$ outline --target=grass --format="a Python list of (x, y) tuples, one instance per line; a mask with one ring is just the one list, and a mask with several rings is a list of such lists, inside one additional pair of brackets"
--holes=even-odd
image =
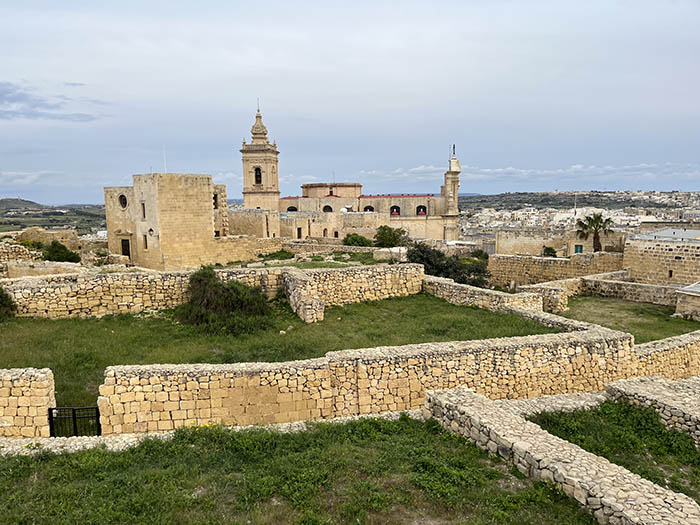
[(578, 296), (569, 298), (569, 310), (563, 314), (565, 317), (598, 324), (609, 328), (634, 334), (636, 343), (644, 343), (682, 334), (700, 329), (700, 322), (671, 317), (675, 310), (671, 307), (656, 305), (648, 303), (638, 303), (616, 299), (588, 296)]
[(275, 303), (275, 322), (271, 328), (243, 336), (210, 335), (202, 334), (194, 327), (175, 324), (168, 316), (109, 316), (98, 319), (66, 319), (14, 318), (0, 324), (0, 368), (25, 367), (50, 367), (54, 372), (59, 406), (95, 404), (98, 386), (102, 383), (104, 368), (109, 365), (167, 363), (228, 363), (252, 361), (282, 361), (319, 357), (330, 351), (355, 348), (439, 341), (464, 340), (546, 333), (557, 331), (513, 314), (497, 313), (470, 307), (453, 305), (435, 297), (422, 293), (417, 295), (325, 309), (325, 321), (307, 325), (295, 315), (286, 303)]
[(588, 451), (605, 458), (659, 485), (690, 496), (700, 503), (700, 453), (691, 437), (678, 431), (666, 429), (653, 409), (614, 402), (605, 402), (595, 408), (567, 413), (547, 413), (536, 416), (533, 421), (551, 433), (578, 445)]
[(61, 456), (47, 453), (34, 457), (0, 458), (0, 515), (9, 523), (165, 523), (425, 523), (512, 524), (535, 523), (542, 525), (595, 523), (588, 514), (554, 487), (531, 482), (462, 438), (444, 431), (433, 421), (420, 422), (404, 417), (395, 421), (368, 419), (339, 424), (315, 424), (306, 433), (284, 434), (263, 430), (236, 432), (219, 427), (179, 429), (171, 441), (148, 440), (136, 447), (122, 452), (108, 452), (100, 448)]

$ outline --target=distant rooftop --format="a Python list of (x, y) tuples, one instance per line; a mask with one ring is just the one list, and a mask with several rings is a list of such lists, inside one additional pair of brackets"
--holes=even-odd
[(692, 285), (684, 287), (679, 290), (682, 293), (690, 293), (694, 295), (700, 295), (700, 282), (699, 282)]
[(667, 227), (650, 233), (638, 235), (634, 238), (649, 240), (676, 240), (681, 241), (696, 240), (700, 240), (700, 229), (682, 228)]

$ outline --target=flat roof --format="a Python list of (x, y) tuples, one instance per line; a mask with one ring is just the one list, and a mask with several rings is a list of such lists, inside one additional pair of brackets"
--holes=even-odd
[(651, 240), (700, 240), (700, 229), (693, 228), (673, 227), (667, 227), (656, 231), (635, 236), (635, 238)]

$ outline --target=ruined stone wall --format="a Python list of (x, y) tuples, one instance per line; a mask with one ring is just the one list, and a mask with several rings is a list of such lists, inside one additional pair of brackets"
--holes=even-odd
[(2, 242), (0, 242), (0, 262), (15, 261), (19, 260), (28, 261), (38, 261), (43, 259), (43, 254), (40, 252), (30, 250), (23, 246), (18, 244), (13, 244)]
[(54, 241), (57, 241), (63, 244), (68, 248), (72, 250), (77, 250), (79, 247), (79, 242), (78, 235), (76, 230), (49, 230), (39, 227), (31, 227), (22, 231), (16, 238), (19, 241), (37, 241), (46, 244), (50, 244)]
[(54, 391), (54, 380), (52, 371), (47, 368), (41, 369), (25, 368), (23, 369), (0, 369), (0, 437), (46, 437), (50, 436), (48, 417), (48, 409), (56, 406)]
[(515, 307), (542, 311), (542, 296), (534, 293), (525, 293), (511, 294), (457, 283), (451, 279), (429, 276), (425, 276), (423, 283), (423, 290), (430, 294), (443, 299), (453, 304), (475, 306), (494, 311)]
[(379, 248), (368, 246), (370, 247), (358, 246), (346, 246), (341, 243), (343, 242), (333, 243), (320, 243), (298, 242), (284, 242), (281, 248), (295, 254), (327, 254), (341, 251), (351, 253), (372, 253), (380, 249)]
[(601, 297), (613, 298), (635, 302), (645, 302), (659, 305), (674, 306), (676, 305), (678, 286), (665, 286), (614, 280), (602, 279), (594, 277), (583, 277), (582, 280), (585, 293)]
[(623, 267), (629, 270), (630, 279), (637, 282), (656, 284), (671, 284), (688, 285), (700, 281), (700, 241), (686, 241), (682, 242), (639, 239), (627, 240), (625, 246)]
[(558, 280), (581, 276), (621, 270), (623, 258), (622, 254), (598, 252), (593, 254), (582, 254), (574, 255), (569, 258), (554, 258), (527, 256), (499, 255), (492, 255), (489, 259), (488, 269), (491, 274), (491, 281), (495, 284), (501, 286), (509, 286), (513, 284), (517, 286)]
[(12, 261), (6, 263), (6, 278), (18, 278), (28, 276), (48, 275), (74, 273), (86, 273), (90, 271), (89, 269), (79, 263), (44, 261)]
[(689, 319), (692, 319), (700, 321), (700, 294), (696, 293), (679, 293), (677, 298), (676, 309), (676, 315)]
[(669, 379), (683, 379), (700, 374), (700, 330), (689, 333), (643, 344), (635, 345), (635, 351), (638, 357), (638, 365), (637, 376), (657, 376)]
[(249, 363), (225, 365), (161, 365), (108, 367), (98, 400), (103, 434), (167, 430), (180, 426), (213, 422), (234, 425), (274, 423), (421, 408), (427, 391), (466, 385), (492, 398), (523, 398), (555, 393), (602, 390), (608, 382), (633, 375), (635, 368), (630, 335), (602, 329), (576, 333), (555, 334), (475, 341), (421, 344), (330, 352), (324, 358), (283, 363)]

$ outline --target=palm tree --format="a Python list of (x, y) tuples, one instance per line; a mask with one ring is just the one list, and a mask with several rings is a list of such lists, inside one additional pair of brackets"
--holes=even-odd
[(578, 219), (576, 224), (577, 230), (576, 234), (578, 238), (586, 240), (592, 233), (593, 237), (593, 248), (594, 252), (598, 252), (602, 250), (600, 239), (600, 234), (607, 235), (612, 233), (612, 220), (609, 218), (603, 218), (602, 213), (594, 213), (593, 215), (584, 217), (583, 219)]

